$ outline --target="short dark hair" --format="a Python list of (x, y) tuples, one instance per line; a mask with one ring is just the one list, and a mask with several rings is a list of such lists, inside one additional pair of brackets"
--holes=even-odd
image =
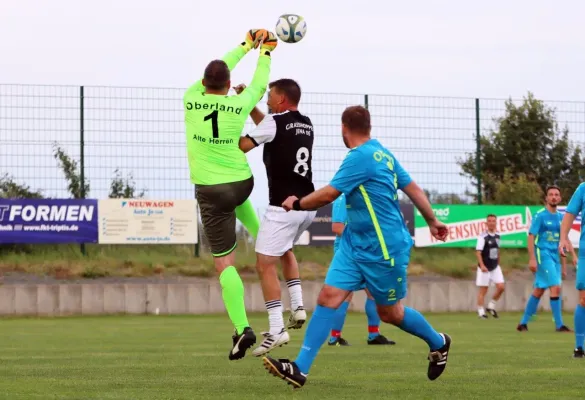
[(222, 60), (214, 60), (209, 63), (205, 69), (203, 78), (205, 82), (205, 88), (213, 90), (219, 90), (223, 89), (227, 86), (230, 79), (230, 71), (226, 63)]
[(349, 130), (365, 134), (369, 134), (371, 130), (371, 126), (370, 115), (369, 111), (363, 106), (350, 106), (345, 109), (342, 115), (342, 122)]
[(301, 89), (298, 83), (291, 79), (285, 78), (274, 81), (269, 84), (270, 89), (274, 88), (285, 96), (290, 103), (295, 106), (299, 104), (301, 96)]
[(551, 185), (547, 186), (545, 191), (545, 195), (548, 195), (548, 192), (551, 190), (558, 190), (560, 194), (561, 192), (561, 188), (556, 185)]
[(488, 218), (492, 217), (497, 219), (497, 216), (494, 214), (488, 214), (486, 218), (486, 219), (490, 219)]

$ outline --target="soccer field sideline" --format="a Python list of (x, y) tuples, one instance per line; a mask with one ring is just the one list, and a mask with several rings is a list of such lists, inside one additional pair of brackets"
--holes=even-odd
[[(365, 344), (367, 334), (366, 317), (360, 313), (349, 313), (343, 335), (351, 343), (351, 347), (333, 347), (325, 345), (311, 372), (306, 386), (295, 392), (283, 382), (267, 374), (260, 360), (249, 355), (238, 362), (228, 361), (232, 329), (227, 315), (183, 316), (124, 316), (33, 318), (6, 318), (0, 320), (0, 399), (37, 399), (41, 398), (78, 399), (240, 399), (246, 394), (256, 399), (305, 398), (338, 399), (385, 395), (410, 399), (429, 398), (438, 399), (458, 397), (462, 399), (488, 398), (578, 398), (583, 392), (584, 362), (571, 358), (574, 341), (573, 334), (556, 333), (549, 313), (540, 313), (527, 334), (514, 331), (520, 315), (504, 313), (500, 319), (479, 320), (475, 314), (426, 314), (433, 326), (452, 335), (453, 343), (446, 372), (435, 383), (426, 379), (427, 349), (423, 342), (387, 325), (381, 326), (381, 332), (398, 343), (394, 346), (369, 346)], [(276, 357), (296, 357), (306, 328), (291, 332), (291, 344), (270, 353)], [(266, 313), (254, 313), (249, 318), (257, 333), (267, 327)], [(572, 314), (564, 313), (565, 322), (572, 327)]]

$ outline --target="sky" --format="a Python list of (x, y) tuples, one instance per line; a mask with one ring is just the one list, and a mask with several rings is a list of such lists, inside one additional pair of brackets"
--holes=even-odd
[[(40, 88), (19, 88), (9, 84), (111, 86), (128, 88), (178, 88), (166, 91), (88, 89), (89, 131), (95, 132), (93, 148), (89, 150), (89, 173), (102, 197), (113, 168), (119, 164), (150, 191), (150, 197), (173, 195), (169, 184), (152, 188), (156, 172), (144, 172), (151, 165), (154, 169), (173, 164), (173, 176), (164, 179), (180, 181), (181, 196), (190, 189), (181, 170), (187, 167), (182, 148), (181, 91), (199, 78), (206, 64), (240, 43), (249, 28), (273, 29), (279, 15), (294, 12), (307, 19), (307, 36), (297, 44), (280, 43), (273, 54), (271, 78), (292, 77), (300, 83), (304, 93), (344, 93), (348, 95), (305, 95), (305, 112), (319, 123), (328, 140), (320, 142), (314, 155), (319, 183), (326, 183), (344, 154), (338, 127), (339, 115), (345, 106), (361, 101), (365, 93), (391, 96), (371, 96), (373, 122), (392, 145), (397, 147), (407, 169), (414, 170), (423, 182), (433, 182), (432, 169), (421, 166), (439, 144), (425, 142), (425, 127), (408, 114), (417, 107), (416, 97), (401, 98), (392, 96), (428, 96), (422, 101), (427, 111), (415, 119), (431, 122), (435, 138), (459, 155), (473, 149), (473, 98), (521, 98), (529, 89), (540, 99), (583, 102), (583, 72), (585, 68), (585, 1), (540, 1), (420, 1), (371, 0), (366, 2), (317, 0), (274, 1), (263, 4), (228, 0), (213, 2), (174, 0), (125, 0), (92, 2), (68, 0), (1, 0), (0, 5), (0, 85), (0, 136), (0, 172), (7, 170), (35, 186), (50, 186), (54, 175), (39, 178), (39, 169), (48, 169), (51, 160), (46, 151), (52, 139), (61, 139), (74, 155), (79, 154), (73, 136), (75, 115), (77, 88), (48, 90), (48, 95), (62, 97), (61, 120), (68, 120), (56, 129), (46, 122), (47, 114), (36, 114), (37, 125), (16, 124), (27, 106), (50, 109), (52, 103), (42, 99)], [(99, 118), (111, 120), (117, 106), (132, 108), (145, 96), (172, 96), (177, 101), (158, 103), (157, 109), (173, 122), (156, 130), (100, 123)], [(248, 156), (257, 180), (252, 199), (260, 208), (267, 203), (266, 182), (259, 149)], [(567, 111), (564, 122), (578, 124), (574, 132), (585, 135), (585, 105), (564, 105)], [(250, 82), (257, 56), (247, 56), (232, 73), (232, 83)], [(145, 125), (152, 124), (147, 105), (133, 113)], [(453, 177), (458, 192), (464, 183), (457, 181), (457, 171), (445, 163), (443, 176)], [(143, 150), (137, 162), (119, 159), (134, 158), (133, 144), (160, 148)], [(433, 113), (434, 96), (462, 97), (442, 100), (441, 112)], [(43, 143), (43, 156), (27, 148), (35, 142)], [(109, 138), (107, 143), (97, 143), (100, 131)], [(15, 94), (29, 99), (18, 104)], [(45, 157), (43, 162), (22, 156)], [(148, 139), (140, 138), (140, 129), (147, 133)], [(448, 118), (451, 122), (446, 126), (439, 121)], [(49, 133), (37, 137), (39, 129)], [(413, 140), (420, 137), (420, 149)]]

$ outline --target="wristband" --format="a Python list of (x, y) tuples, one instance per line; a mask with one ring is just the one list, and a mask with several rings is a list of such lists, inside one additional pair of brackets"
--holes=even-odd
[(301, 210), (300, 199), (298, 199), (293, 202), (292, 209), (296, 211), (300, 211)]

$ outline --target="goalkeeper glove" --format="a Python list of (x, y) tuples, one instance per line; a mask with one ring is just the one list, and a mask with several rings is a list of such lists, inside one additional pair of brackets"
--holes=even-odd
[(247, 51), (251, 50), (252, 48), (256, 49), (261, 41), (266, 39), (268, 36), (268, 31), (264, 29), (252, 29), (247, 32), (244, 42), (241, 43), (241, 46)]
[(277, 46), (278, 41), (274, 33), (270, 32), (267, 32), (267, 38), (264, 39), (261, 45), (261, 51), (262, 53), (269, 52), (269, 53), (273, 51)]

